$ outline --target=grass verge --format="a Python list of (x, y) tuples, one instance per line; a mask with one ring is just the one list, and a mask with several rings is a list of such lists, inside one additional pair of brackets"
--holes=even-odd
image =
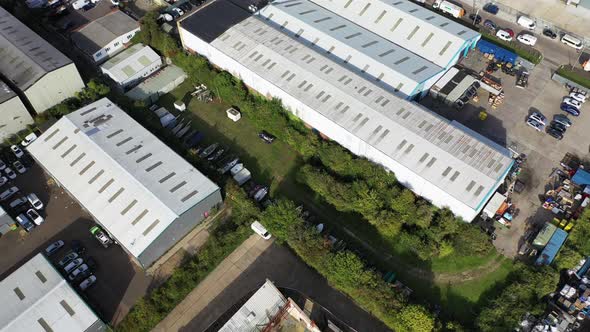
[(556, 73), (561, 76), (586, 88), (590, 89), (590, 74), (583, 72), (582, 73), (576, 70), (570, 65), (562, 65), (557, 69)]

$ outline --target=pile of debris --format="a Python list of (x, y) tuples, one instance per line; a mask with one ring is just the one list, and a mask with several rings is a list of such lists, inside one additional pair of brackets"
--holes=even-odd
[(543, 207), (553, 213), (560, 219), (570, 220), (577, 219), (583, 210), (590, 202), (590, 172), (586, 171), (578, 158), (568, 152), (561, 162), (562, 169), (554, 169), (550, 176), (549, 189), (545, 193)]
[(207, 103), (212, 102), (213, 98), (211, 92), (204, 84), (200, 84), (202, 85), (195, 86), (195, 91), (191, 92), (191, 96), (202, 102), (206, 102)]

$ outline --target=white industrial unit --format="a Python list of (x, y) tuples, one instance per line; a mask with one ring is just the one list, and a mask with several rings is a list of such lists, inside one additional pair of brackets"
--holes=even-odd
[(104, 98), (68, 115), (64, 116), (27, 148), (33, 157), (63, 188), (69, 192), (120, 245), (144, 267), (148, 267), (209, 215), (210, 211), (221, 202), (220, 188), (110, 101)]
[(54, 268), (50, 262), (40, 252), (0, 282), (0, 297), (2, 301), (2, 310), (0, 310), (0, 331), (7, 332), (40, 331), (85, 332), (95, 332), (106, 331), (107, 327), (68, 283)]
[(29, 125), (33, 123), (33, 119), (21, 100), (14, 91), (9, 88), (4, 82), (0, 81), (0, 140), (4, 140), (24, 129)]
[(108, 76), (122, 88), (125, 88), (140, 82), (145, 78), (159, 69), (162, 65), (162, 61), (159, 55), (148, 46), (141, 44), (135, 44), (118, 54), (101, 65), (101, 71)]
[[(467, 221), (472, 221), (504, 179), (513, 162), (509, 151), (454, 121), (450, 122), (419, 105), (408, 101), (376, 84), (375, 80), (370, 80), (319, 49), (310, 45), (293, 34), (258, 16), (243, 17), (239, 12), (232, 13), (227, 2), (214, 2), (206, 10), (182, 20), (179, 30), (184, 47), (205, 56), (214, 64), (236, 75), (246, 84), (262, 94), (279, 98), (289, 110), (308, 124), (345, 147), (355, 154), (366, 157), (394, 172), (400, 182), (437, 206), (450, 208), (454, 213)], [(201, 19), (203, 15), (216, 17), (212, 10), (219, 10), (228, 16), (227, 28), (210, 35)]]

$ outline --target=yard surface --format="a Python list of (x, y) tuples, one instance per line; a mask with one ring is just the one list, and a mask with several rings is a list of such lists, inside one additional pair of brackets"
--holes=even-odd
[(285, 143), (278, 140), (271, 144), (265, 144), (258, 136), (258, 131), (243, 114), (241, 121), (234, 122), (227, 118), (225, 110), (231, 106), (218, 102), (204, 103), (190, 97), (191, 85), (185, 82), (175, 90), (160, 99), (159, 104), (172, 112), (174, 100), (183, 100), (187, 106), (187, 111), (180, 113), (179, 119), (191, 120), (193, 128), (205, 134), (204, 146), (217, 142), (230, 149), (229, 154), (239, 156), (243, 164), (252, 172), (254, 181), (269, 186), (274, 197), (284, 196), (302, 204), (322, 222), (326, 223), (331, 234), (346, 241), (349, 248), (358, 249), (362, 253), (370, 253), (365, 259), (383, 271), (390, 270), (397, 272), (402, 282), (406, 283), (415, 291), (419, 298), (425, 298), (442, 305), (446, 314), (468, 320), (470, 314), (465, 308), (473, 308), (479, 301), (481, 295), (503, 279), (510, 270), (511, 264), (495, 252), (483, 257), (459, 257), (452, 255), (427, 262), (420, 262), (409, 255), (409, 248), (404, 248), (394, 239), (383, 238), (375, 228), (356, 214), (339, 212), (320, 198), (310, 189), (296, 181), (297, 170), (304, 162), (298, 154)]

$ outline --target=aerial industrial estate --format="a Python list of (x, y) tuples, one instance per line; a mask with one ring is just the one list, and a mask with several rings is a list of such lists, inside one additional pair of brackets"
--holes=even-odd
[[(590, 39), (560, 20), (552, 22), (506, 5), (479, 1), (341, 0), (181, 0), (175, 1), (41, 0), (1, 4), (0, 102), (2, 107), (0, 165), (0, 287), (6, 304), (0, 311), (0, 329), (8, 331), (415, 331), (586, 331), (590, 329), (590, 255), (587, 236), (590, 232), (590, 157), (587, 146), (589, 122), (584, 109), (590, 87), (590, 54), (584, 46)], [(555, 7), (576, 17), (590, 17), (590, 10), (560, 2)]]

